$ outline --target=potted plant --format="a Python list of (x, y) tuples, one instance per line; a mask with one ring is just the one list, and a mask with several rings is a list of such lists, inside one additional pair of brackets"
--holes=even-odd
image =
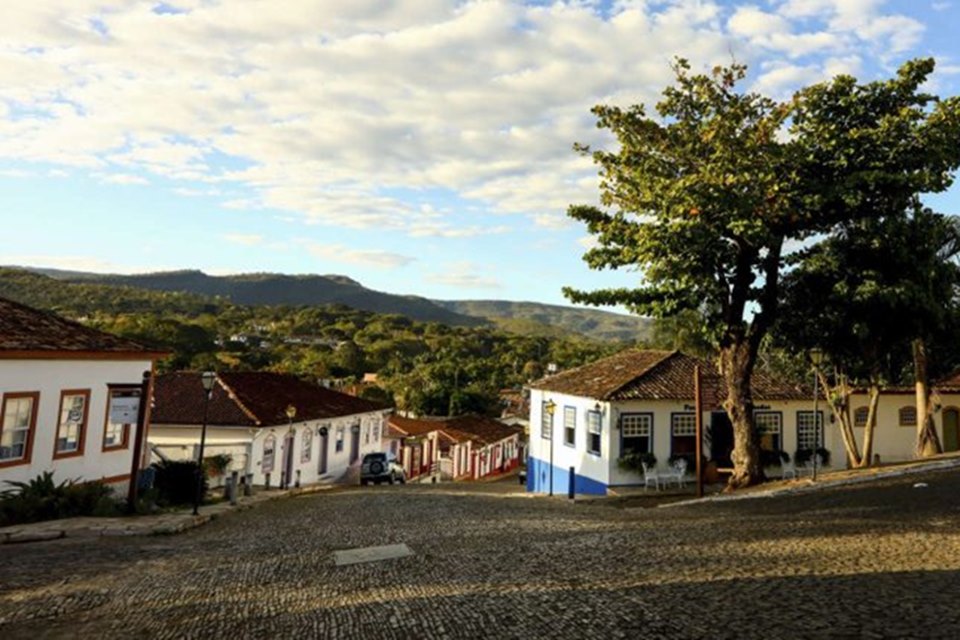
[(643, 473), (643, 467), (645, 463), (647, 467), (655, 467), (657, 463), (656, 457), (651, 452), (633, 452), (618, 458), (617, 462), (620, 469), (637, 473)]

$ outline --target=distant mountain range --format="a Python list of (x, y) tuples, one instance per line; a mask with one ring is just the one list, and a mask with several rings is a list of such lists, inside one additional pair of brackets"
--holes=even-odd
[(633, 341), (650, 336), (651, 321), (646, 318), (624, 315), (596, 309), (570, 307), (537, 303), (492, 300), (443, 301), (410, 295), (399, 295), (368, 289), (349, 277), (338, 275), (289, 275), (268, 273), (210, 276), (198, 270), (187, 270), (129, 275), (101, 274), (44, 268), (12, 267), (49, 276), (63, 281), (123, 286), (162, 291), (174, 291), (222, 297), (242, 305), (305, 305), (340, 304), (366, 311), (401, 314), (419, 321), (433, 321), (455, 326), (479, 326), (490, 322), (512, 331), (524, 333), (574, 333), (601, 340)]

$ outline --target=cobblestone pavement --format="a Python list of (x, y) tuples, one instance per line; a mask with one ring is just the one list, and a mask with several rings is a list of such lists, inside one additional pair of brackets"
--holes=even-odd
[[(0, 638), (210, 638), (233, 637), (314, 638), (817, 638), (960, 638), (960, 474), (955, 470), (792, 496), (653, 509), (630, 508), (615, 502), (576, 503), (492, 492), (409, 485), (351, 490), (272, 501), (255, 509), (226, 515), (201, 528), (170, 537), (69, 539), (4, 547), (0, 552)], [(334, 567), (333, 550), (406, 542), (415, 556), (378, 563)]]

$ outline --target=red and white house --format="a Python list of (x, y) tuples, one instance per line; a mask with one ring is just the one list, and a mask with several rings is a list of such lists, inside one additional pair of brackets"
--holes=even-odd
[(180, 372), (157, 376), (150, 444), (155, 454), (171, 459), (197, 459), (205, 410), (208, 418), (204, 457), (225, 454), (231, 457), (229, 470), (252, 476), (252, 484), (273, 486), (316, 483), (340, 478), (367, 453), (381, 451), (388, 408), (377, 403), (332, 390), (292, 375), (268, 372), (218, 372), (207, 408), (200, 372)]
[(411, 479), (429, 473), (439, 473), (443, 479), (478, 479), (508, 472), (520, 465), (522, 428), (505, 424), (495, 419), (473, 415), (452, 417), (408, 418), (398, 416), (390, 416), (390, 429), (403, 439), (398, 455)]
[(387, 450), (395, 455), (404, 468), (407, 480), (412, 481), (436, 477), (440, 469), (440, 423), (434, 420), (408, 418), (392, 414), (388, 419)]
[(150, 413), (145, 405), (142, 416), (139, 410), (145, 375), (152, 371), (156, 360), (167, 354), (132, 341), (86, 327), (80, 324), (0, 297), (0, 470), (0, 488), (5, 488), (4, 481), (26, 481), (44, 472), (53, 472), (55, 482), (71, 479), (86, 481), (101, 480), (113, 485), (115, 491), (123, 491), (143, 462)]

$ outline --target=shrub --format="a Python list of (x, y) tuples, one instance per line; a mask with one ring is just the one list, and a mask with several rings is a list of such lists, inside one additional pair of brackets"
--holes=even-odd
[[(812, 460), (812, 449), (808, 448), (796, 450), (794, 457), (795, 461), (798, 465), (806, 464)], [(830, 451), (820, 446), (817, 451), (824, 466), (830, 465)]]
[(636, 453), (630, 453), (622, 457), (617, 460), (619, 467), (624, 470), (631, 471), (639, 473), (643, 473), (643, 463), (650, 467), (654, 467), (657, 463), (656, 457), (651, 452), (638, 452)]
[[(174, 505), (191, 504), (195, 500), (197, 484), (197, 463), (193, 461), (179, 461), (165, 460), (154, 464), (153, 467), (156, 471), (154, 486), (157, 492), (157, 502), (162, 505)], [(204, 473), (202, 495), (205, 495), (208, 487), (206, 475)]]
[(761, 463), (764, 468), (781, 465), (782, 463), (790, 460), (789, 454), (782, 450), (771, 451), (769, 450), (761, 449)]
[(78, 516), (112, 516), (120, 513), (120, 507), (109, 486), (100, 481), (79, 482), (75, 480), (64, 480), (58, 484), (53, 481), (53, 472), (44, 472), (28, 482), (7, 481), (13, 488), (0, 493), (0, 525), (18, 524)]
[(216, 455), (208, 457), (204, 459), (205, 472), (208, 477), (218, 477), (224, 475), (229, 466), (232, 461), (232, 456), (228, 454), (216, 454)]

